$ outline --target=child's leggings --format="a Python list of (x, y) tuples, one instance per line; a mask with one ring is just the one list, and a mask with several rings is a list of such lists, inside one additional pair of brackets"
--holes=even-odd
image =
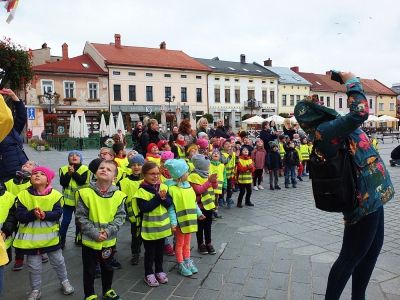
[[(263, 171), (265, 170), (261, 169), (255, 169), (255, 171), (253, 175), (253, 184), (254, 186), (261, 185), (262, 178), (263, 176)], [(258, 180), (258, 185), (257, 183)]]
[(176, 259), (177, 263), (182, 263), (184, 259), (190, 258), (190, 248), (191, 234), (189, 233), (185, 234), (181, 232), (181, 229), (177, 226), (175, 233), (176, 242), (175, 245), (175, 251)]

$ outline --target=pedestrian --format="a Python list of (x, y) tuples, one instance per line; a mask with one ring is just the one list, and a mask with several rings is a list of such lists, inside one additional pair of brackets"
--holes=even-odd
[[(172, 204), (172, 199), (170, 195), (167, 191), (167, 186), (160, 183), (159, 179), (160, 175), (160, 171), (158, 166), (155, 162), (149, 161), (143, 165), (141, 175), (142, 173), (143, 180), (133, 198), (134, 204), (138, 206), (140, 212), (143, 216), (141, 234), (145, 250), (144, 263), (145, 273), (144, 280), (149, 286), (154, 287), (159, 285), (159, 283), (164, 284), (168, 282), (167, 276), (163, 269), (163, 259), (164, 239), (172, 234), (170, 225), (170, 221), (167, 210)], [(156, 266), (153, 271), (153, 264)]]
[(160, 166), (161, 156), (159, 153), (159, 150), (156, 143), (150, 143), (147, 147), (147, 151), (145, 160), (154, 162), (159, 166)]
[(103, 299), (114, 300), (119, 300), (121, 299), (112, 288), (114, 269), (112, 265), (112, 249), (116, 244), (117, 233), (122, 225), (126, 215), (124, 205), (127, 196), (122, 192), (116, 186), (112, 184), (116, 179), (118, 171), (114, 162), (109, 160), (104, 160), (100, 164), (96, 173), (97, 182), (90, 182), (88, 187), (79, 190), (76, 195), (77, 200), (76, 215), (76, 219), (82, 234), (82, 256), (84, 293), (87, 300), (97, 299), (94, 288), (95, 270), (96, 266), (100, 263), (102, 290)]
[(17, 232), (14, 239), (13, 245), (16, 251), (16, 255), (26, 255), (31, 289), (29, 300), (34, 300), (39, 299), (41, 295), (42, 275), (42, 254), (47, 253), (51, 264), (56, 272), (58, 278), (61, 284), (61, 288), (64, 294), (68, 295), (74, 292), (74, 288), (71, 285), (67, 277), (67, 272), (61, 248), (62, 247), (59, 237), (59, 220), (63, 212), (62, 207), (63, 195), (51, 187), (51, 182), (55, 175), (53, 171), (44, 166), (40, 166), (32, 169), (31, 182), (32, 186), (18, 193), (16, 200), (17, 209), (15, 214), (16, 219), (19, 223)]
[(309, 156), (310, 154), (308, 145), (308, 141), (306, 136), (304, 136), (300, 138), (300, 143), (299, 148), (301, 155), (302, 159), (302, 163), (303, 171), (301, 175), (299, 171), (299, 176), (308, 176), (309, 160)]
[(251, 158), (253, 162), (254, 167), (253, 180), (253, 189), (257, 191), (258, 190), (264, 190), (264, 188), (261, 184), (263, 177), (264, 169), (266, 166), (265, 162), (266, 160), (267, 151), (265, 149), (263, 140), (259, 139), (256, 140), (256, 145), (255, 149), (251, 152)]
[(345, 138), (349, 141), (350, 148), (356, 165), (357, 182), (360, 194), (359, 201), (359, 207), (351, 211), (344, 212), (344, 231), (342, 245), (338, 258), (333, 264), (328, 277), (325, 299), (330, 300), (338, 300), (350, 277), (352, 277), (352, 299), (365, 299), (365, 292), (375, 265), (383, 244), (384, 228), (384, 211), (383, 206), (394, 197), (394, 188), (388, 172), (382, 159), (371, 143), (366, 135), (359, 127), (369, 118), (369, 106), (359, 79), (352, 72), (338, 72), (346, 86), (349, 106), (349, 113), (342, 117), (333, 109), (328, 108), (311, 99), (302, 101), (297, 104), (294, 111), (296, 118), (302, 128), (314, 142), (314, 147), (318, 153), (327, 159), (335, 157), (339, 149), (345, 148)]
[(393, 166), (400, 165), (400, 146), (397, 146), (396, 148), (391, 151), (391, 160), (389, 160), (390, 166), (395, 167)]
[(222, 202), (220, 197), (219, 205), (223, 207), (225, 203), (224, 199), (224, 195), (226, 192), (226, 202), (229, 207), (231, 207), (233, 203), (232, 197), (233, 193), (232, 188), (233, 190), (233, 185), (234, 171), (236, 164), (236, 154), (232, 146), (232, 141), (228, 139), (223, 139), (220, 144), (221, 144), (221, 160), (225, 167), (227, 181), (225, 190), (223, 188), (222, 198)]
[(273, 142), (272, 142), (270, 146), (270, 151), (267, 153), (266, 164), (269, 175), (270, 190), (275, 190), (273, 189), (279, 190), (281, 189), (278, 184), (279, 180), (278, 171), (283, 169), (283, 165), (281, 157), (279, 152), (278, 151), (278, 145)]
[(128, 145), (127, 144), (126, 138), (124, 134), (123, 135), (122, 130), (121, 128), (117, 128), (117, 132), (118, 133), (114, 134), (113, 139), (115, 143), (123, 143), (124, 146)]
[[(62, 248), (64, 248), (66, 243), (66, 235), (72, 219), (72, 214), (75, 213), (76, 202), (75, 197), (75, 192), (87, 186), (90, 178), (89, 173), (88, 166), (82, 164), (83, 162), (83, 156), (79, 151), (73, 150), (68, 155), (68, 164), (59, 169), (60, 183), (63, 188), (64, 204), (62, 208), (63, 213), (60, 230), (60, 240)], [(79, 230), (75, 221), (75, 244), (80, 246), (81, 241), (78, 235)]]
[[(99, 152), (98, 157), (105, 160), (112, 160), (117, 165), (117, 164), (114, 159), (115, 159), (116, 156), (114, 151), (113, 150), (113, 149), (106, 147), (102, 147)], [(126, 176), (126, 168), (125, 170), (117, 166), (118, 171), (117, 179), (116, 180), (113, 184), (116, 184)], [(97, 172), (98, 164), (96, 168), (95, 167), (95, 172), (91, 171), (92, 175), (92, 179), (90, 180), (96, 180), (95, 177), (95, 173)]]
[(296, 149), (295, 148), (295, 143), (294, 141), (290, 141), (286, 149), (283, 161), (284, 162), (285, 172), (285, 188), (289, 188), (289, 184), (291, 183), (293, 187), (293, 188), (297, 188), (296, 171), (296, 167), (300, 167), (300, 161), (298, 153)]
[(48, 140), (47, 139), (47, 134), (45, 130), (43, 130), (41, 134), (41, 139), (44, 141)]
[(218, 183), (217, 188), (214, 189), (215, 201), (215, 207), (213, 211), (213, 220), (216, 220), (218, 218), (223, 218), (218, 212), (218, 208), (219, 202), (223, 202), (223, 189), (227, 190), (226, 189), (227, 185), (225, 165), (221, 162), (221, 155), (219, 150), (218, 149), (214, 149), (211, 155), (210, 168), (210, 173), (213, 174), (217, 174), (217, 181)]
[(206, 158), (203, 154), (195, 154), (192, 158), (194, 168), (193, 172), (189, 175), (188, 180), (195, 192), (196, 196), (196, 201), (206, 219), (197, 220), (198, 228), (196, 235), (198, 248), (198, 252), (203, 255), (208, 254), (214, 255), (216, 252), (211, 242), (212, 213), (215, 206), (214, 199), (214, 189), (218, 187), (217, 174), (210, 174), (209, 170), (210, 168), (210, 160)]
[(205, 218), (196, 202), (196, 195), (188, 180), (188, 166), (183, 159), (181, 160), (172, 159), (167, 161), (165, 165), (172, 176), (172, 178), (165, 181), (174, 204), (169, 207), (168, 212), (172, 230), (176, 238), (175, 249), (176, 261), (178, 265), (177, 271), (184, 276), (190, 276), (198, 272), (198, 270), (194, 264), (190, 254), (190, 248), (191, 234), (198, 231), (197, 219), (202, 220)]
[(219, 119), (217, 123), (218, 123), (218, 125), (215, 131), (214, 136), (217, 136), (221, 138), (229, 139), (230, 137), (230, 135), (228, 134), (226, 129), (224, 125), (224, 121), (223, 119)]
[(191, 160), (194, 155), (198, 153), (198, 146), (195, 144), (191, 144), (193, 145), (189, 145), (187, 151), (186, 150), (187, 155), (185, 160), (189, 167), (189, 173), (193, 172), (194, 166)]
[(159, 137), (159, 132), (158, 121), (155, 119), (149, 119), (147, 122), (147, 129), (143, 134), (142, 132), (140, 143), (141, 141), (141, 146), (144, 151), (147, 151), (148, 147), (149, 144), (153, 143), (157, 144), (161, 139)]
[(254, 172), (254, 165), (252, 160), (246, 147), (242, 147), (241, 152), (237, 166), (237, 180), (239, 188), (239, 194), (237, 202), (237, 208), (243, 208), (242, 201), (245, 195), (245, 206), (254, 206), (250, 199), (252, 192), (252, 176)]
[[(270, 124), (274, 121), (268, 122), (269, 121), (264, 121), (261, 125), (262, 130), (260, 132), (260, 138), (263, 142), (264, 147), (267, 152), (270, 150), (269, 146), (269, 142), (271, 142), (277, 139), (278, 136), (277, 136), (276, 132), (271, 129)], [(273, 129), (276, 130), (276, 128)]]

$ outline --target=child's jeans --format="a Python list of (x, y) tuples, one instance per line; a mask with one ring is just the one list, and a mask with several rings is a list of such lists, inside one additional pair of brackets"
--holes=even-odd
[[(60, 233), (61, 239), (66, 239), (66, 235), (67, 231), (72, 219), (72, 214), (75, 213), (75, 206), (65, 205), (63, 207), (63, 212), (61, 224), (60, 229)], [(75, 222), (76, 229), (75, 230), (75, 239), (77, 236), (79, 231), (78, 227)]]
[(176, 242), (175, 247), (175, 251), (176, 259), (177, 263), (182, 263), (184, 259), (190, 258), (190, 248), (191, 234), (189, 233), (185, 234), (181, 232), (181, 229), (177, 226), (175, 233)]
[(2, 266), (0, 266), (0, 295), (1, 297), (2, 293), (4, 282), (4, 265)]
[[(42, 281), (41, 274), (42, 276), (42, 254), (36, 255), (27, 255), (26, 261), (28, 266), (29, 275), (30, 283), (32, 290), (40, 290)], [(67, 280), (67, 273), (64, 258), (62, 254), (62, 250), (59, 249), (54, 251), (47, 253), (50, 263), (56, 272), (58, 278), (60, 282)]]
[(140, 254), (141, 252), (142, 238), (141, 238), (140, 230), (137, 226), (136, 222), (132, 223), (131, 224), (131, 237), (132, 235), (131, 244), (131, 253), (134, 254)]
[(251, 183), (247, 184), (243, 184), (239, 183), (239, 190), (240, 190), (237, 202), (237, 204), (241, 204), (244, 196), (246, 193), (245, 203), (247, 203), (251, 202), (250, 199), (252, 192), (252, 187)]
[[(255, 169), (253, 181), (253, 184), (254, 186), (261, 185), (262, 178), (263, 176), (263, 171), (265, 170), (261, 169)], [(257, 183), (258, 180), (258, 185)]]
[(279, 182), (278, 175), (278, 169), (271, 169), (273, 170), (269, 170), (269, 181), (270, 185), (274, 186), (278, 185), (278, 180)]
[(285, 186), (289, 185), (290, 183), (290, 182), (295, 185), (296, 183), (297, 185), (296, 176), (296, 166), (294, 165), (285, 165)]

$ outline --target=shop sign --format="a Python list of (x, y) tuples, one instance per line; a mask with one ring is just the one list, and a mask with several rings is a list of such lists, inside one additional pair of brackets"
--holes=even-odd
[(275, 109), (262, 109), (262, 112), (275, 112)]

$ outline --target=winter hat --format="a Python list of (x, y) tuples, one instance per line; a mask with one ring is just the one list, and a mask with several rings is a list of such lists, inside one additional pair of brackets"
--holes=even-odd
[(37, 167), (32, 170), (32, 174), (36, 173), (36, 172), (40, 171), (44, 173), (46, 173), (45, 174), (47, 178), (48, 184), (49, 186), (51, 182), (53, 178), (54, 180), (55, 175), (54, 171), (44, 166), (41, 166)]
[(206, 170), (209, 168), (210, 164), (210, 160), (206, 159), (204, 156), (204, 155), (199, 154), (195, 154), (192, 158), (191, 160), (195, 168), (201, 170)]
[(277, 147), (279, 146), (275, 143), (277, 142), (271, 141), (269, 142), (269, 146), (271, 149), (275, 147)]
[(294, 141), (295, 146), (299, 146), (300, 144), (300, 140), (296, 139), (292, 139), (293, 143)]
[(197, 146), (198, 144), (200, 148), (203, 149), (207, 149), (209, 145), (207, 140), (202, 138), (198, 138), (200, 139), (197, 139)]
[(279, 135), (278, 139), (279, 137), (279, 140), (281, 140), (285, 139), (285, 135)]
[(166, 144), (168, 144), (168, 140), (160, 140), (157, 144), (158, 149), (162, 150), (160, 149)]
[(256, 145), (260, 140), (263, 144), (264, 144), (263, 140), (259, 139), (258, 138), (255, 142)]
[(161, 160), (167, 160), (174, 159), (174, 153), (170, 151), (162, 151), (161, 156)]
[(192, 144), (192, 145), (188, 147), (187, 152), (187, 154), (189, 154), (191, 150), (197, 150), (198, 149), (197, 145)]
[(72, 154), (76, 154), (79, 155), (80, 159), (80, 162), (82, 165), (83, 161), (83, 157), (81, 153), (77, 150), (72, 150), (68, 155), (68, 161), (69, 163), (69, 158)]
[(100, 158), (97, 158), (93, 160), (89, 163), (88, 167), (90, 172), (94, 174), (96, 173), (99, 167), (99, 166), (104, 159)]
[(185, 161), (181, 159), (171, 159), (166, 162), (165, 161), (165, 166), (168, 171), (172, 177), (172, 178), (176, 179), (179, 178), (188, 171), (189, 167)]
[(159, 148), (156, 146), (158, 145), (154, 143), (150, 143), (147, 147), (147, 153), (150, 153), (152, 148), (155, 147)]
[(199, 132), (198, 134), (198, 138), (202, 138), (208, 135), (206, 134), (208, 133), (203, 132)]
[(142, 166), (144, 165), (145, 161), (144, 157), (140, 154), (137, 154), (133, 155), (129, 161), (128, 168), (130, 168), (134, 163), (138, 163)]
[(222, 148), (223, 148), (223, 144), (225, 143), (226, 139), (225, 138), (221, 138), (219, 142), (219, 147)]

